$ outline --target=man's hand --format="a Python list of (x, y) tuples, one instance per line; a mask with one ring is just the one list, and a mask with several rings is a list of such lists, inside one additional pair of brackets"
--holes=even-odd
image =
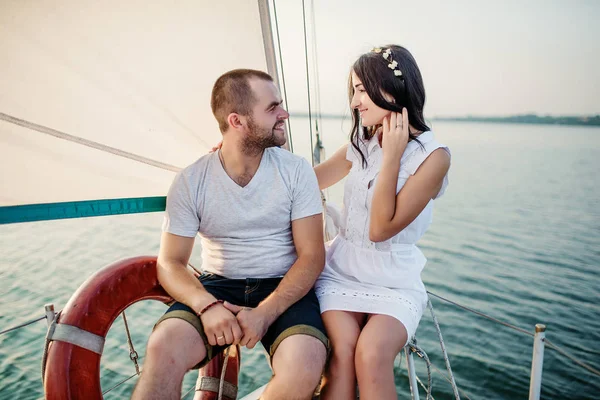
[(245, 346), (251, 350), (266, 333), (270, 325), (273, 321), (259, 308), (242, 307), (226, 302), (222, 305), (228, 310), (237, 316), (237, 320), (243, 332), (243, 336), (239, 342), (240, 346)]
[(222, 346), (230, 344), (239, 344), (243, 334), (242, 330), (235, 315), (221, 304), (217, 304), (202, 314), (201, 319), (209, 344), (213, 346), (218, 345)]

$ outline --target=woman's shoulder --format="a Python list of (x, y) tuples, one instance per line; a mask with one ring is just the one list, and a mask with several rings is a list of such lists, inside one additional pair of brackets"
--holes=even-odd
[(403, 156), (405, 166), (413, 166), (415, 170), (426, 159), (435, 151), (442, 148), (449, 156), (451, 152), (447, 146), (437, 141), (432, 131), (426, 131), (417, 136), (417, 140), (412, 140), (407, 147)]
[(362, 142), (359, 142), (358, 148), (352, 142), (348, 142), (345, 147), (346, 147), (346, 160), (347, 160), (353, 163), (353, 164), (360, 161), (361, 159), (361, 153), (362, 151), (364, 155), (364, 149), (362, 145), (361, 147)]

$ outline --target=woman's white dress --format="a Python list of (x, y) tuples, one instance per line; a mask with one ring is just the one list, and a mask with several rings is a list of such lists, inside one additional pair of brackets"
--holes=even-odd
[[(341, 310), (392, 316), (401, 321), (407, 330), (409, 339), (414, 335), (427, 303), (427, 294), (420, 276), (427, 259), (415, 244), (421, 238), (432, 222), (433, 199), (410, 225), (393, 237), (383, 242), (373, 242), (369, 240), (370, 212), (375, 184), (382, 160), (382, 151), (376, 135), (370, 140), (361, 142), (361, 149), (367, 158), (368, 166), (363, 169), (361, 157), (349, 143), (346, 158), (353, 163), (344, 187), (344, 203), (340, 231), (328, 248), (325, 268), (315, 286), (322, 312), (330, 310)], [(418, 136), (423, 148), (415, 141), (409, 142), (402, 157), (396, 191), (397, 194), (410, 176), (414, 174), (423, 161), (436, 149), (446, 147), (436, 141), (431, 130)], [(446, 175), (441, 189), (436, 198), (442, 195), (449, 183)]]

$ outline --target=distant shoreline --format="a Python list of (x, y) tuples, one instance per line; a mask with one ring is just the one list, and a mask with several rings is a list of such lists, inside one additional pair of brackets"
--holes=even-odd
[[(533, 114), (527, 114), (525, 115), (520, 115), (496, 117), (486, 116), (479, 117), (477, 116), (451, 117), (441, 117), (439, 116), (431, 118), (432, 121), (457, 122), (474, 122), (497, 123), (512, 123), (527, 124), (550, 125), (595, 126), (600, 126), (600, 115), (584, 116), (540, 116)], [(350, 115), (321, 114), (320, 119), (341, 119), (346, 118), (350, 119)], [(308, 113), (289, 113), (292, 118), (309, 118)], [(313, 114), (311, 117), (316, 120), (317, 115)]]
[(553, 125), (565, 125), (588, 126), (600, 126), (600, 115), (590, 116), (540, 116), (532, 114), (527, 115), (520, 115), (500, 117), (477, 117), (473, 116), (459, 117), (435, 117), (431, 120), (438, 121), (476, 122), (497, 123), (511, 123), (530, 124)]

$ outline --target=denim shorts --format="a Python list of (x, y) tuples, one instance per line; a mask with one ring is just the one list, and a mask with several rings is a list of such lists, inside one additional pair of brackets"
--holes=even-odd
[[(307, 294), (287, 309), (268, 329), (261, 342), (272, 358), (278, 346), (285, 338), (297, 334), (302, 334), (312, 336), (320, 340), (329, 352), (329, 343), (321, 317), (319, 303), (313, 288)], [(226, 301), (236, 305), (254, 308), (277, 288), (283, 278), (265, 278), (229, 279), (215, 274), (205, 273), (200, 276), (199, 280), (207, 291), (217, 299)], [(200, 368), (206, 364), (215, 356), (224, 350), (228, 346), (211, 346), (208, 342), (200, 319), (192, 309), (184, 304), (175, 301), (157, 323), (169, 318), (177, 318), (185, 320), (194, 326), (204, 341), (207, 351), (207, 357), (195, 367)]]

